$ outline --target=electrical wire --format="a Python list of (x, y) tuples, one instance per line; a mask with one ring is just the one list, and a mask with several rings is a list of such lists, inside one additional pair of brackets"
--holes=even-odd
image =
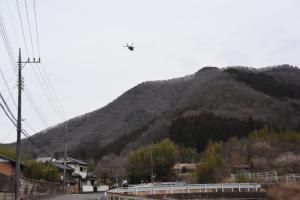
[[(43, 71), (38, 70), (42, 78), (42, 81), (40, 81), (40, 85), (46, 85), (43, 90), (47, 97), (51, 96), (52, 100), (49, 98), (47, 98), (51, 105), (54, 110), (56, 110), (56, 114), (61, 116), (66, 115), (62, 106), (58, 100), (57, 96), (44, 67), (42, 67)], [(11, 64), (17, 77), (17, 70), (15, 57), (12, 50), (12, 46), (9, 39), (5, 25), (5, 23), (1, 13), (0, 14), (0, 30), (1, 34), (5, 47), (7, 53)], [(15, 127), (16, 125), (16, 121), (14, 116), (2, 95), (1, 96), (1, 100), (4, 101), (0, 105), (5, 114)], [(21, 26), (23, 39), (25, 47), (26, 52), (28, 57), (28, 48), (26, 40), (24, 28), (22, 20), (20, 8), (18, 0), (16, 0), (18, 10), (19, 20)], [(36, 108), (36, 104), (34, 103), (27, 90), (25, 90), (25, 95), (31, 106), (35, 108), (37, 114), (41, 120), (41, 121), (45, 121), (41, 114), (39, 113), (39, 109)], [(39, 149), (42, 152), (50, 156), (46, 151), (42, 150), (32, 139), (28, 132), (23, 128), (22, 133), (32, 145)], [(34, 48), (31, 29), (28, 10), (27, 1), (25, 0), (26, 12), (27, 17), (27, 21), (29, 28), (31, 45), (32, 49), (33, 57), (34, 55)], [(35, 19), (36, 30), (37, 40), (38, 53), (40, 56), (40, 48), (38, 35), (37, 22), (36, 5), (34, 0), (33, 0)], [(7, 89), (9, 90), (8, 84), (6, 80), (3, 71), (1, 75), (3, 79), (6, 83)], [(56, 103), (50, 103), (54, 101)], [(45, 87), (48, 88), (49, 89), (45, 89)], [(13, 100), (12, 93), (11, 95)], [(43, 73), (45, 74), (43, 77)], [(57, 113), (62, 112), (59, 114)]]
[(33, 57), (35, 57), (34, 46), (33, 45), (32, 34), (30, 22), (29, 17), (28, 11), (27, 0), (25, 0), (25, 5), (26, 11), (27, 21), (29, 29), (29, 33), (30, 39), (32, 50)]
[(12, 118), (8, 113), (2, 103), (0, 103), (0, 106), (9, 120), (16, 126), (16, 121), (15, 123), (14, 119), (12, 119)]
[(30, 143), (34, 146), (40, 151), (50, 157), (52, 157), (48, 152), (44, 150), (40, 147), (39, 148), (39, 144), (38, 146), (37, 143), (33, 141), (33, 139), (24, 128), (21, 132), (22, 132), (22, 133)]
[(4, 82), (10, 97), (15, 107), (16, 109), (17, 107), (17, 105), (12, 93), (9, 86), (4, 74), (1, 68), (0, 69), (0, 73), (2, 78)]
[(15, 127), (12, 128), (14, 129), (12, 129), (5, 135), (4, 139), (1, 140), (1, 144), (2, 142), (3, 144), (12, 133), (15, 129)]
[(41, 122), (43, 125), (43, 126), (47, 127), (48, 126), (48, 122), (47, 121), (41, 112), (40, 112), (38, 107), (32, 98), (28, 90), (24, 90), (25, 95), (25, 99), (31, 107), (37, 116), (37, 117)]
[(34, 17), (35, 21), (35, 26), (37, 41), (36, 39), (37, 43), (38, 53), (39, 59), (41, 57), (40, 54), (40, 50), (39, 37), (38, 30), (37, 15), (36, 8), (36, 4), (35, 0), (33, 0), (34, 9), (34, 13), (35, 19)]
[(11, 117), (15, 120), (16, 120), (14, 117), (14, 116), (8, 105), (3, 97), (1, 93), (0, 94), (0, 98), (4, 104), (4, 105), (6, 109), (9, 113)]
[(68, 117), (64, 109), (64, 108), (61, 103), (55, 91), (48, 75), (43, 64), (43, 62), (41, 62), (42, 69), (41, 67), (41, 69), (45, 72), (43, 73), (47, 76), (45, 76), (49, 86), (50, 86), (50, 88), (53, 94), (55, 99), (56, 99), (56, 101), (60, 108), (63, 114), (65, 119), (69, 118)]
[[(62, 119), (61, 114), (57, 114), (59, 113), (57, 104), (56, 107), (53, 102), (53, 100), (51, 100), (51, 95), (48, 95), (47, 91), (46, 91), (44, 86), (38, 75), (35, 68), (33, 67), (32, 67), (34, 74), (37, 78), (42, 88), (42, 89), (51, 105), (51, 106), (60, 119)], [(10, 42), (6, 42), (9, 41), (6, 32), (7, 32), (5, 28), (4, 29), (3, 27), (1, 32), (3, 36), (5, 43), (7, 47), (7, 51), (11, 61), (11, 63), (15, 63), (14, 55), (13, 54), (11, 50), (11, 46)], [(33, 107), (34, 112), (37, 114), (38, 118), (42, 118), (41, 121), (44, 121), (42, 122), (45, 126), (45, 121), (39, 112), (37, 110), (35, 105), (31, 105), (29, 106)], [(4, 21), (1, 15), (1, 27), (5, 26), (5, 25)], [(22, 30), (24, 30), (22, 22), (22, 19), (20, 19)], [(26, 44), (25, 34), (23, 34), (23, 39)], [(28, 100), (29, 104), (31, 104), (32, 100)], [(18, 75), (17, 74), (16, 70), (14, 70), (16, 75)], [(17, 4), (18, 5), (19, 5), (17, 0), (16, 0)], [(26, 50), (27, 55), (28, 55), (28, 51)], [(19, 12), (19, 16), (19, 17), (21, 16)], [(19, 7), (18, 6), (18, 11), (19, 11)], [(44, 79), (43, 76), (42, 79)], [(44, 82), (46, 82), (45, 79)], [(27, 12), (28, 14), (28, 9)], [(28, 99), (30, 98), (29, 96)], [(29, 20), (29, 17), (28, 18)], [(40, 73), (41, 75), (41, 72)]]
[(3, 18), (2, 15), (1, 10), (0, 13), (0, 30), (1, 34), (5, 47), (7, 53), (10, 60), (11, 65), (13, 69), (13, 70), (17, 76), (16, 64), (16, 60), (14, 59), (15, 57), (13, 53), (10, 41), (7, 34), (5, 23)]
[[(51, 156), (51, 155), (36, 144), (33, 140), (29, 133), (24, 129), (22, 129), (21, 132), (26, 138), (30, 143), (43, 153), (49, 156)], [(0, 101), (0, 106), (9, 120), (10, 120), (15, 127), (17, 127), (16, 121), (14, 119), (16, 118), (13, 116), (11, 117), (8, 113), (7, 111), (1, 102)]]
[[(67, 117), (63, 108), (59, 101), (55, 92), (48, 76), (45, 69), (44, 68), (42, 64), (41, 67), (43, 71), (42, 71), (38, 68), (37, 72), (34, 66), (33, 68), (34, 74), (39, 82), (42, 89), (44, 93), (52, 108), (58, 117), (62, 120), (67, 118)], [(34, 6), (35, 20), (37, 37), (38, 51), (39, 57), (40, 55), (40, 48), (38, 34), (37, 23), (36, 4), (34, 0), (33, 4)], [(30, 35), (30, 40), (32, 44), (32, 49), (33, 49), (33, 44), (31, 29), (30, 25), (28, 8), (27, 4), (27, 0), (25, 0), (26, 12), (29, 29)], [(20, 12), (19, 12), (20, 22), (22, 29), (23, 30), (24, 30), (23, 26)], [(26, 43), (25, 34), (23, 34), (24, 43)], [(18, 0), (16, 0), (18, 8), (18, 12), (19, 10), (20, 11), (19, 7)], [(27, 49), (26, 47), (26, 52), (28, 56), (28, 53)], [(45, 74), (45, 78), (43, 74), (43, 72)], [(33, 53), (34, 55), (34, 49), (33, 51)]]
[[(53, 96), (53, 100), (58, 107), (64, 118), (66, 119), (67, 117), (66, 113), (62, 105), (59, 100), (52, 84), (48, 75), (46, 71), (43, 63), (41, 63), (41, 69), (42, 69), (41, 71), (39, 67), (38, 69), (40, 74), (45, 83), (45, 84), (48, 89), (49, 93), (51, 93), (52, 91)], [(38, 51), (39, 58), (40, 56), (41, 58), (40, 53), (40, 46), (39, 39), (38, 26), (37, 19), (36, 4), (35, 0), (33, 0), (34, 11), (35, 21), (36, 35), (37, 39), (36, 39)]]
[(19, 5), (18, 0), (16, 0), (16, 2), (18, 10), (19, 19), (22, 31), (24, 43), (25, 44), (26, 52), (28, 52), (28, 47), (27, 46), (25, 34), (22, 20), (20, 9)]

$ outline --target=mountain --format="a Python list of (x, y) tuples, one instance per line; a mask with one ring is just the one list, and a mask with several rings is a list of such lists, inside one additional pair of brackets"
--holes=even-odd
[[(209, 124), (236, 130), (236, 127), (229, 127), (232, 123), (237, 124), (241, 131), (250, 130), (248, 125), (246, 128), (242, 122), (249, 123), (249, 119), (257, 124), (267, 123), (279, 129), (300, 129), (300, 70), (296, 67), (284, 65), (266, 68), (257, 69), (242, 67), (230, 67), (222, 69), (211, 67), (206, 67), (193, 74), (184, 77), (161, 81), (152, 81), (144, 82), (129, 90), (116, 99), (105, 107), (72, 119), (67, 122), (68, 128), (68, 148), (71, 155), (83, 158), (91, 157), (97, 159), (102, 155), (112, 152), (118, 154), (126, 154), (131, 150), (140, 146), (165, 137), (182, 138), (183, 128), (191, 127), (191, 129), (183, 129), (187, 132), (194, 132), (199, 135), (198, 131), (195, 127), (197, 123)], [(31, 139), (47, 152), (63, 152), (64, 146), (65, 122), (36, 134)], [(31, 150), (38, 154), (43, 154), (32, 147), (28, 140), (22, 140), (22, 149)], [(206, 114), (217, 123), (209, 123), (201, 118), (202, 114)], [(214, 130), (207, 127), (201, 131), (219, 131), (223, 128)], [(191, 118), (200, 116), (200, 120)], [(182, 127), (177, 124), (189, 124)]]

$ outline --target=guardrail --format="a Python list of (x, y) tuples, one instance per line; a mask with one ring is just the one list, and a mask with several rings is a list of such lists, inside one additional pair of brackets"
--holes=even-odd
[(225, 183), (221, 184), (200, 184), (168, 185), (170, 186), (162, 185), (157, 185), (143, 186), (139, 187), (139, 186), (123, 188), (118, 188), (111, 190), (108, 191), (108, 193), (113, 194), (123, 194), (134, 195), (163, 194), (186, 193), (212, 192), (243, 192), (247, 191), (248, 192), (253, 191), (257, 192), (261, 190), (261, 185), (256, 183)]
[(290, 175), (286, 175), (285, 178), (287, 183), (291, 182), (300, 183), (300, 175), (298, 174), (288, 174)]

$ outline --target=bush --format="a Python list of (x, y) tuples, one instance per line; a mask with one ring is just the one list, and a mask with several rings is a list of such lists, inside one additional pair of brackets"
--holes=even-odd
[(222, 159), (221, 160), (220, 152), (222, 149), (223, 144), (222, 143), (212, 142), (210, 140), (203, 154), (202, 158), (202, 162), (196, 170), (196, 173), (198, 178), (198, 182), (202, 183), (213, 182), (217, 182), (222, 180), (227, 174), (226, 166), (225, 165)]
[(238, 171), (236, 175), (236, 181), (239, 183), (249, 183), (250, 182), (250, 178), (248, 177), (246, 172), (244, 171)]
[(28, 166), (26, 174), (27, 173), (29, 177), (30, 178), (35, 179), (39, 179), (48, 181), (53, 182), (59, 182), (60, 179), (58, 169), (54, 166), (50, 164), (48, 164), (40, 163), (35, 161), (31, 161), (26, 164)]
[(291, 152), (287, 152), (282, 154), (274, 161), (274, 165), (280, 169), (284, 171), (287, 171), (291, 173), (300, 172), (300, 155), (295, 155), (295, 154)]
[(138, 183), (142, 180), (151, 180), (151, 171), (153, 168), (153, 172), (157, 180), (165, 181), (166, 180), (174, 179), (174, 175), (173, 168), (174, 164), (178, 161), (179, 157), (179, 147), (172, 142), (168, 138), (160, 142), (147, 147), (143, 147), (133, 152), (129, 155), (127, 163), (127, 167), (126, 167), (130, 182), (134, 183)]

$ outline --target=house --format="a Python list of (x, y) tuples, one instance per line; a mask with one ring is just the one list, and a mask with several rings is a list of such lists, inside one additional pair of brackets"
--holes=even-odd
[[(72, 172), (72, 177), (80, 177), (81, 179), (85, 179), (87, 175), (87, 163), (83, 161), (79, 160), (69, 157), (66, 158), (66, 164), (75, 171)], [(59, 159), (61, 160), (56, 160), (55, 163), (64, 163), (64, 159)]]
[[(2, 155), (0, 155), (0, 174), (2, 174), (11, 177), (9, 176), (13, 176), (15, 175), (15, 171), (16, 161), (12, 159)], [(25, 176), (24, 169), (25, 169), (25, 165), (21, 164), (20, 165), (21, 173), (21, 177), (23, 177)]]
[(67, 165), (66, 166), (62, 163), (51, 162), (51, 164), (57, 168), (59, 173), (59, 175), (61, 179), (61, 181), (63, 181), (64, 175), (64, 170), (66, 171), (65, 178), (67, 183), (71, 182), (75, 182), (73, 181), (72, 180), (72, 174), (74, 171), (74, 169)]
[[(83, 161), (79, 160), (69, 157), (67, 157), (66, 160), (66, 170), (69, 172), (73, 171), (72, 172), (72, 177), (77, 178), (85, 179), (87, 175), (87, 163)], [(64, 166), (64, 158), (63, 158), (56, 160), (56, 159), (52, 157), (45, 156), (43, 157), (39, 157), (35, 160), (42, 163), (50, 163), (57, 167), (59, 170), (63, 172)]]

